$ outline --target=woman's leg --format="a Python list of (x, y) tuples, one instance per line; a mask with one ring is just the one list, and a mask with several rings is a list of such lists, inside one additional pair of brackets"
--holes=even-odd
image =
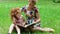
[(43, 31), (48, 32), (54, 32), (54, 29), (49, 28), (45, 28), (37, 27), (33, 29), (35, 30), (39, 30), (45, 32)]
[(54, 32), (54, 29), (50, 28), (42, 28), (40, 27), (40, 23), (36, 23), (38, 24), (34, 25), (34, 30), (37, 30), (49, 32)]
[(55, 32), (55, 30), (51, 28), (44, 28), (40, 27), (40, 23), (38, 26), (38, 24), (34, 26), (35, 27), (31, 29), (34, 31), (37, 30), (45, 32)]
[(11, 34), (13, 30), (14, 26), (14, 24), (10, 24), (12, 25), (10, 26), (8, 34)]
[(16, 28), (18, 34), (22, 34), (20, 33), (20, 29), (16, 24), (15, 28)]

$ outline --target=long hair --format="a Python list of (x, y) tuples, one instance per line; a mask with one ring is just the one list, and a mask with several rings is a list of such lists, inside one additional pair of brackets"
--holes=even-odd
[(19, 10), (21, 9), (17, 8), (13, 8), (11, 11), (10, 16), (11, 14), (11, 19), (15, 18), (17, 19), (19, 18), (15, 15), (19, 14), (18, 11)]

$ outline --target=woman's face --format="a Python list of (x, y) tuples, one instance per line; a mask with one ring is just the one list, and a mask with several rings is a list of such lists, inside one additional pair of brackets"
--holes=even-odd
[(34, 3), (30, 1), (29, 4), (30, 8), (32, 8), (36, 5)]

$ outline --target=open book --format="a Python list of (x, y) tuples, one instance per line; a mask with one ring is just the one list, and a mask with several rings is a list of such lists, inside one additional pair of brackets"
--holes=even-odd
[(28, 24), (23, 27), (27, 27), (35, 24), (37, 23), (30, 23), (32, 24)]

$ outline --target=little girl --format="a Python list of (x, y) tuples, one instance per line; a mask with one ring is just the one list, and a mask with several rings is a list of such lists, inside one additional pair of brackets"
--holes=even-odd
[(8, 34), (11, 34), (13, 29), (14, 29), (15, 26), (16, 29), (18, 34), (22, 34), (20, 32), (20, 28), (17, 26), (21, 26), (24, 27), (25, 23), (25, 21), (21, 14), (20, 9), (16, 8), (14, 9), (12, 9), (11, 14), (11, 18), (13, 23), (11, 24)]

